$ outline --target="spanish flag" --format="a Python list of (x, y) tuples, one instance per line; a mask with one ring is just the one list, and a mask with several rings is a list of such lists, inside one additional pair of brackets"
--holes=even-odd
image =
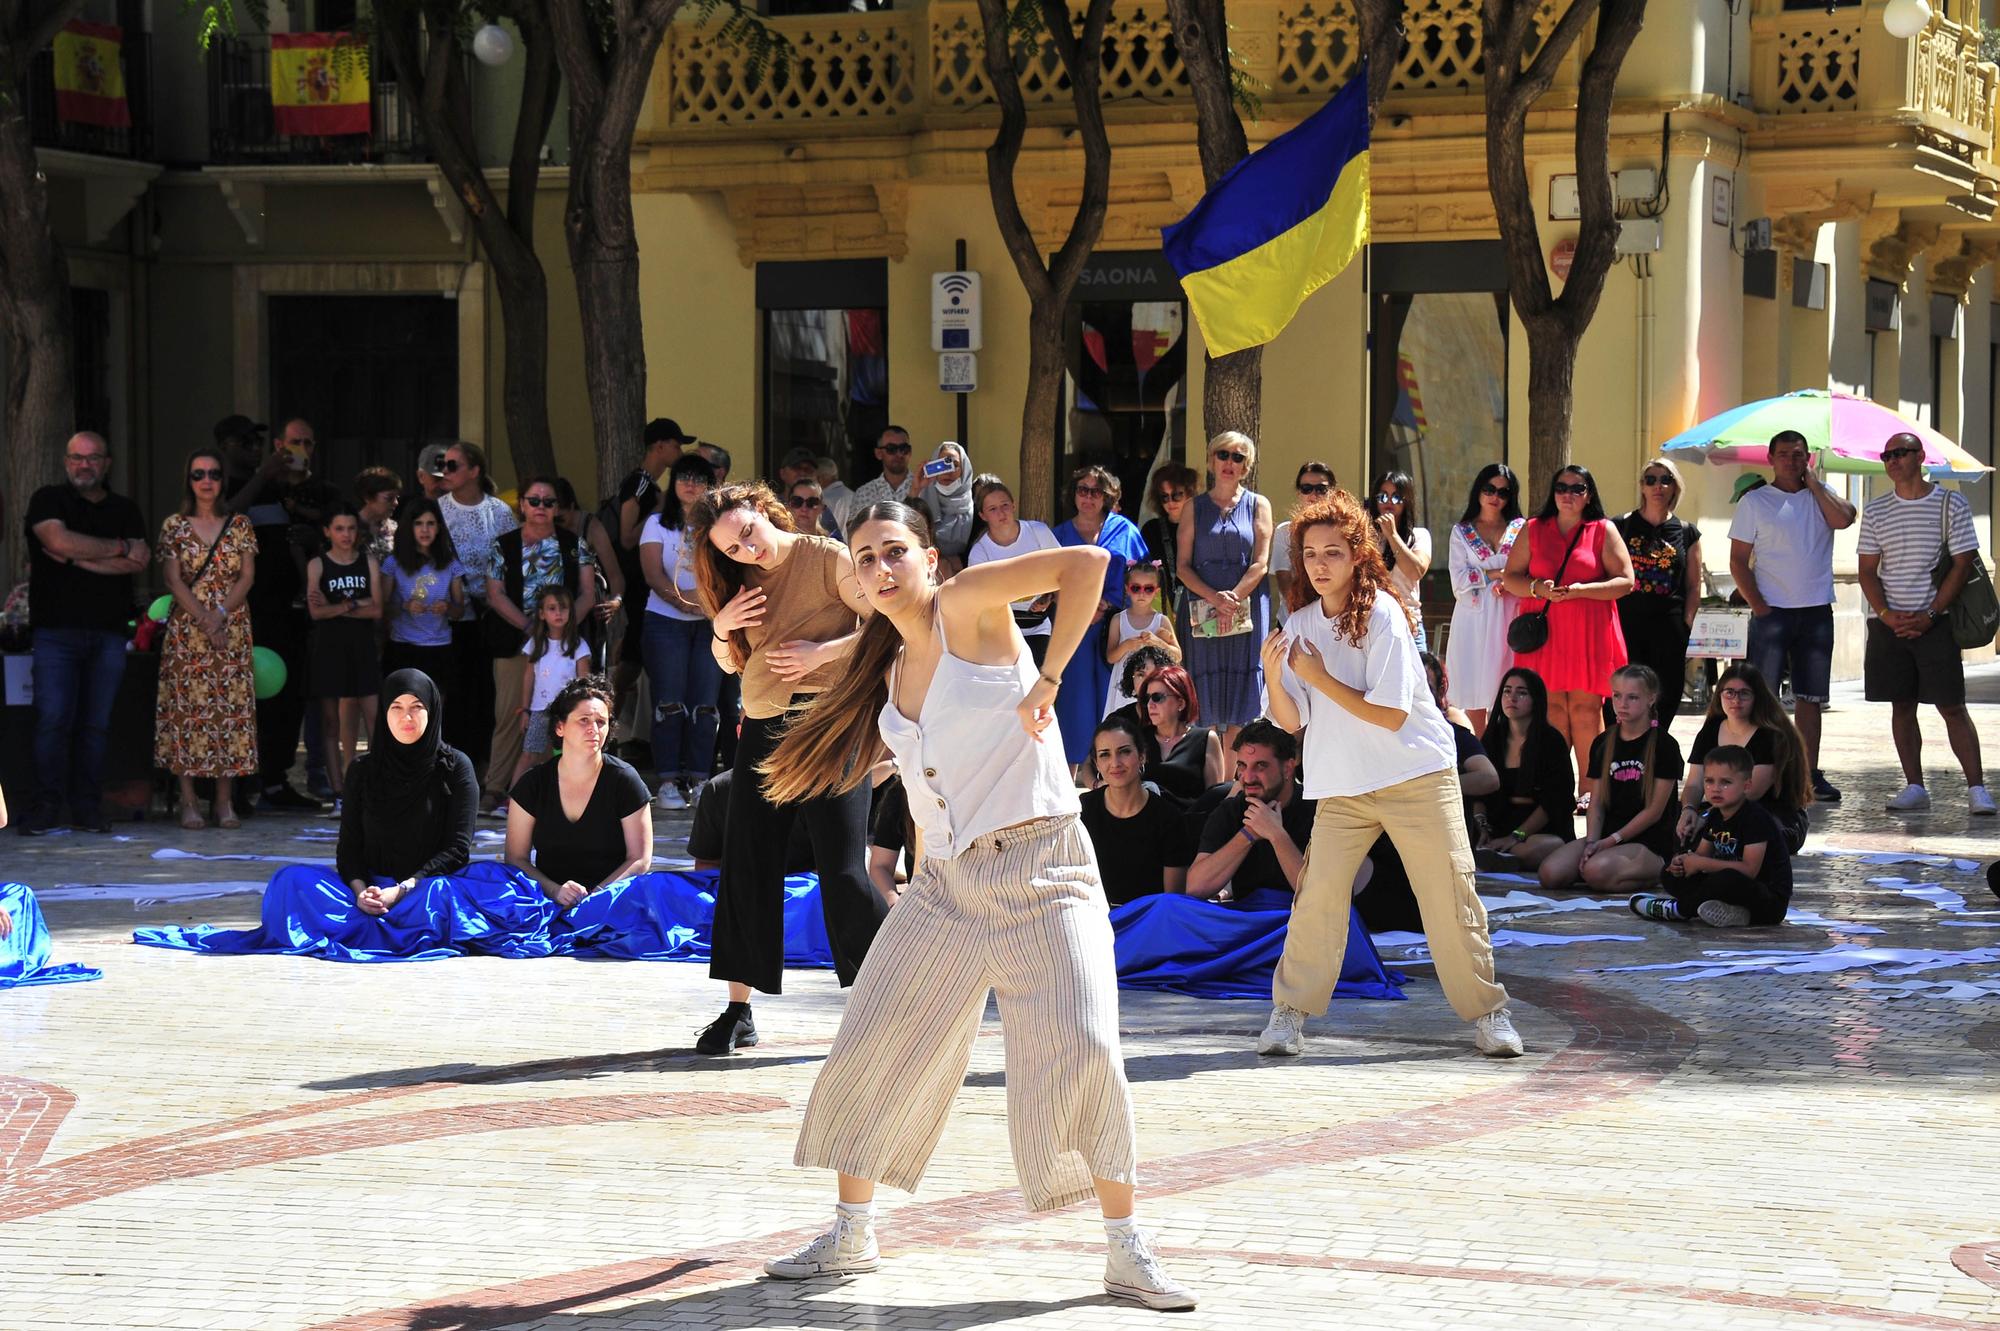
[(131, 124), (121, 60), (122, 30), (119, 26), (74, 20), (66, 24), (53, 40), (54, 80), (57, 115), (61, 121), (110, 128), (128, 128)]
[(271, 92), (276, 132), (289, 136), (329, 136), (369, 134), (371, 126), (371, 103), (367, 53), (344, 33), (272, 33), (270, 57)]
[(1286, 327), (1306, 297), (1341, 272), (1369, 237), (1369, 143), (1365, 64), (1325, 106), (1239, 163), (1203, 197), (1186, 217), (1163, 232), (1165, 257), (1178, 274), (1211, 356), (1221, 356), (1271, 341)]

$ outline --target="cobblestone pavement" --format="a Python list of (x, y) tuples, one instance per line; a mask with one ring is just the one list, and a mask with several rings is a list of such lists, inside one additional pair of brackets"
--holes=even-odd
[[(134, 923), (254, 920), (256, 898), (240, 891), (218, 899), (147, 906), (49, 896), (59, 958), (103, 967), (103, 981), (0, 994), (0, 1328), (706, 1328), (1131, 1327), (1162, 1317), (1102, 1297), (1101, 1234), (1088, 1207), (1030, 1217), (1011, 1189), (998, 1030), (990, 1016), (942, 1148), (916, 1197), (882, 1194), (883, 1270), (843, 1283), (773, 1284), (757, 1276), (762, 1258), (806, 1238), (829, 1214), (830, 1180), (789, 1166), (799, 1113), (842, 1010), (830, 975), (793, 972), (786, 996), (758, 1003), (765, 1044), (725, 1061), (686, 1053), (720, 994), (694, 966), (479, 959), (368, 967), (281, 958), (204, 958), (129, 946)], [(1275, 1064), (1251, 1052), (1264, 1006), (1127, 993), (1121, 1014), (1145, 1157), (1141, 1213), (1203, 1305), (1175, 1325), (1224, 1327), (2000, 1327), (2000, 1001), (1861, 987), (1911, 981), (1861, 970), (1698, 979), (1591, 968), (1700, 959), (1706, 949), (1819, 952), (1839, 945), (2000, 953), (2000, 916), (1980, 877), (1945, 864), (1872, 864), (1840, 854), (1804, 860), (1796, 905), (1824, 922), (1737, 934), (1646, 924), (1620, 909), (1496, 919), (1496, 929), (1620, 939), (1503, 949), (1498, 956), (1531, 1055), (1508, 1064), (1482, 1060), (1418, 964), (1410, 1003), (1345, 1002), (1312, 1026), (1305, 1058)], [(1881, 812), (1898, 784), (1884, 710), (1845, 696), (1828, 717), (1827, 760), (1848, 800), (1815, 816), (1817, 848), (1993, 859), (2000, 828), (1969, 818), (1935, 718), (1926, 722), (1937, 811), (1916, 819)], [(158, 848), (330, 856), (317, 820), (259, 818), (237, 835), (134, 825), (127, 839), (0, 840), (0, 873), (34, 884), (263, 879), (271, 864), (151, 859)], [(1983, 674), (1977, 714), (2000, 766), (2000, 673)], [(2000, 964), (1947, 960), (1915, 981), (2000, 980)], [(1899, 889), (1939, 883), (1967, 899), (1958, 913)]]

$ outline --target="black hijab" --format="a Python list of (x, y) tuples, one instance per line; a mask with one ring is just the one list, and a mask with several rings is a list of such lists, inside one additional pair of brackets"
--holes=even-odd
[[(443, 745), (443, 721), (442, 698), (434, 682), (422, 670), (406, 669), (391, 673), (383, 683), (367, 761), (369, 772), (366, 800), (372, 812), (387, 812), (421, 803), (438, 768)], [(389, 722), (389, 710), (395, 700), (406, 694), (416, 697), (428, 711), (426, 729), (415, 743), (405, 744), (396, 739)]]

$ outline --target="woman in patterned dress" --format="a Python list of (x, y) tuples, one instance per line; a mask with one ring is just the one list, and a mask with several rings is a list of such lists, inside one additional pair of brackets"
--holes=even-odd
[(1505, 463), (1491, 463), (1482, 468), (1473, 481), (1464, 512), (1448, 538), (1448, 567), (1454, 607), (1446, 644), (1446, 668), (1450, 691), (1448, 701), (1466, 712), (1475, 735), (1484, 733), (1488, 713), (1514, 656), (1505, 635), (1520, 606), (1504, 585), (1505, 564), (1526, 524), (1518, 503), (1519, 479)]
[(228, 514), (221, 501), (225, 462), (213, 450), (198, 450), (186, 461), (184, 496), (178, 513), (165, 520), (156, 549), (173, 603), (168, 619), (159, 673), (155, 747), (155, 763), (180, 778), (181, 826), (194, 830), (206, 826), (193, 788), (196, 777), (215, 779), (214, 815), (221, 828), (240, 826), (231, 802), (234, 778), (257, 771), (256, 731), (250, 619), (245, 604), (254, 576), (255, 538), (247, 517)]

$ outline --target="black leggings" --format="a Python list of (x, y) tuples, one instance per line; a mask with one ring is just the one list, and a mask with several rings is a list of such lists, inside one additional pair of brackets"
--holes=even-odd
[(1692, 916), (1700, 904), (1714, 899), (1749, 910), (1751, 925), (1774, 925), (1784, 923), (1789, 898), (1737, 869), (1690, 874), (1686, 878), (1664, 877), (1664, 887), (1679, 904), (1684, 916)]
[(870, 790), (866, 781), (848, 793), (775, 806), (764, 797), (762, 776), (755, 770), (774, 750), (789, 716), (772, 718), (744, 718), (737, 747), (714, 918), (711, 977), (780, 994), (785, 955), (783, 910), (786, 848), (795, 818), (803, 819), (819, 876), (821, 901), (839, 985), (851, 985), (886, 911), (865, 873)]
[[(1655, 706), (1655, 716), (1662, 727), (1670, 728), (1681, 703), (1685, 684), (1688, 629), (1681, 615), (1636, 614), (1620, 618), (1628, 656), (1632, 663), (1650, 666), (1659, 678), (1660, 690)], [(1611, 716), (1607, 703), (1606, 716)]]

